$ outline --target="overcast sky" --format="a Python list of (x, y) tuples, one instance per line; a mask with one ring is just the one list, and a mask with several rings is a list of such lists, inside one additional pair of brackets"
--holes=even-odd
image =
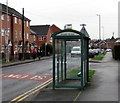
[[(54, 24), (62, 29), (64, 29), (64, 25), (67, 24), (72, 24), (73, 29), (78, 30), (80, 30), (81, 29), (80, 24), (84, 24), (83, 23), (87, 25), (86, 28), (89, 34), (92, 39), (98, 39), (99, 37), (99, 17), (95, 14), (100, 14), (101, 16), (101, 26), (104, 27), (104, 38), (111, 38), (114, 32), (115, 37), (118, 37), (118, 1), (120, 0), (8, 0), (8, 6), (9, 6), (15, 9), (19, 12), (22, 13), (22, 8), (24, 8), (25, 12), (25, 16), (31, 20), (31, 25), (43, 25), (50, 24), (50, 25)], [(1, 3), (6, 4), (6, 0), (0, 0)], [(101, 28), (101, 33), (103, 39), (103, 28)]]

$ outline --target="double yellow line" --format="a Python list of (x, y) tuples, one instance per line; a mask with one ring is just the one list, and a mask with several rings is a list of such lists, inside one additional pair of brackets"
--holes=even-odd
[(39, 85), (36, 87), (32, 89), (17, 97), (11, 100), (9, 103), (13, 103), (11, 102), (17, 103), (24, 100), (25, 99), (31, 95), (42, 89), (47, 86), (51, 83), (52, 83), (52, 78), (50, 79), (49, 80), (45, 82), (40, 85)]

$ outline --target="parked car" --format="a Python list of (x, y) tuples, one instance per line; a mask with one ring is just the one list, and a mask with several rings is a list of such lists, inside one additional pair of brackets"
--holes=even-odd
[(106, 52), (111, 52), (111, 49), (106, 49)]
[(71, 50), (71, 57), (74, 57), (81, 56), (81, 47), (79, 46), (74, 46)]
[(93, 53), (94, 51), (95, 55), (97, 55), (101, 52), (100, 51), (99, 49), (93, 49)]
[(89, 49), (89, 58), (94, 58), (95, 56), (95, 51), (94, 53), (93, 49)]

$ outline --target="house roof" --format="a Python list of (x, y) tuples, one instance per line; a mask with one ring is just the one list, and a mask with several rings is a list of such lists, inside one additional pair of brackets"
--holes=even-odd
[(52, 34), (53, 33), (55, 33), (61, 30), (60, 28), (53, 24), (51, 27)]
[(34, 35), (37, 35), (37, 33), (30, 29), (30, 33)]
[(29, 27), (31, 28), (31, 29), (39, 35), (47, 35), (50, 25), (34, 25)]
[[(15, 9), (8, 6), (8, 14), (11, 15), (21, 18), (22, 18), (22, 14), (15, 10)], [(2, 7), (2, 13), (6, 14), (7, 12), (7, 6), (5, 5), (0, 3), (0, 4)], [(30, 19), (26, 18), (25, 16), (24, 19), (30, 21)]]

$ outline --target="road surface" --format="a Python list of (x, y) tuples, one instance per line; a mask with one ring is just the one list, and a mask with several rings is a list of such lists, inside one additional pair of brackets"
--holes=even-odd
[(52, 78), (52, 67), (51, 63), (52, 65), (52, 61), (51, 59), (47, 59), (47, 60), (38, 61), (30, 63), (23, 64), (14, 66), (7, 67), (2, 69), (2, 75), (3, 73), (2, 78), (2, 101), (9, 101), (18, 96), (39, 85), (44, 82), (51, 78)]

